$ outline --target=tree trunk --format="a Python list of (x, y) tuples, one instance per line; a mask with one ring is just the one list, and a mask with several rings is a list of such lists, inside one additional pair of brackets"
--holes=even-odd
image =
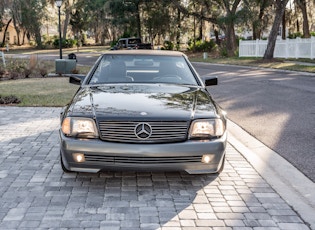
[(141, 3), (137, 2), (136, 5), (136, 12), (137, 28), (137, 35), (140, 39), (141, 37), (141, 22), (140, 13), (139, 4)]
[(309, 38), (310, 36), (309, 26), (308, 19), (307, 11), (306, 2), (305, 0), (296, 0), (297, 5), (298, 5), (301, 10), (303, 17), (303, 37), (305, 38)]
[(41, 49), (42, 47), (41, 34), (40, 29), (38, 29), (35, 33), (35, 40), (37, 45), (38, 46), (36, 47)]
[(224, 0), (224, 6), (227, 13), (226, 18), (227, 19), (225, 25), (223, 26), (225, 30), (226, 47), (228, 56), (234, 56), (237, 48), (237, 43), (235, 33), (235, 27), (234, 29), (235, 23), (235, 14), (237, 9), (239, 5), (241, 0), (235, 0), (231, 6), (229, 2), (230, 1)]
[(20, 40), (20, 33), (21, 31), (19, 27), (16, 22), (17, 20), (14, 18), (13, 22), (15, 30), (16, 30), (17, 36), (17, 45), (20, 46), (21, 45)]
[(285, 11), (284, 12), (282, 18), (282, 39), (285, 40), (286, 38), (286, 24)]
[(64, 25), (63, 28), (63, 33), (62, 38), (65, 39), (67, 38), (67, 31), (68, 25), (70, 21), (70, 12), (71, 12), (70, 10), (66, 10), (65, 12), (66, 18), (65, 16), (65, 20), (63, 24)]
[(216, 44), (219, 45), (221, 44), (221, 42), (219, 38), (219, 33), (217, 29), (214, 29), (215, 38), (216, 40)]
[(179, 50), (180, 48), (180, 37), (181, 21), (181, 16), (179, 8), (177, 11), (177, 25), (176, 38), (176, 42), (177, 44), (176, 49)]
[(269, 60), (273, 59), (274, 55), (274, 53), (275, 45), (279, 29), (279, 27), (282, 21), (282, 17), (286, 6), (289, 0), (276, 0), (275, 5), (276, 3), (276, 13), (273, 25), (271, 31), (269, 35), (267, 47), (263, 58), (265, 60)]
[(65, 19), (63, 25), (63, 33), (62, 38), (65, 39), (67, 38), (68, 24), (69, 26), (71, 12), (72, 12), (74, 1), (66, 0), (66, 1), (64, 0), (65, 17)]
[(203, 20), (200, 20), (199, 29), (199, 31), (198, 40), (202, 40), (203, 36)]
[(193, 38), (194, 36), (193, 41), (193, 52), (195, 52), (196, 42), (196, 19), (194, 15), (193, 22)]
[(253, 35), (253, 40), (260, 39), (261, 39), (262, 31), (261, 27), (259, 26), (257, 26), (253, 24), (252, 27), (253, 32), (252, 37)]
[(235, 52), (237, 48), (235, 33), (234, 28), (234, 24), (235, 23), (231, 22), (226, 26), (225, 35), (226, 43), (227, 55), (230, 57), (235, 55)]
[(104, 30), (101, 34), (101, 40), (100, 38), (101, 42), (101, 45), (104, 46), (105, 45), (106, 35)]
[[(199, 27), (199, 35), (198, 39), (201, 40), (203, 39), (203, 32), (204, 20), (201, 18), (199, 22), (200, 22)], [(204, 10), (202, 6), (201, 5), (200, 14), (202, 18), (204, 15)]]
[(6, 26), (4, 31), (3, 36), (2, 46), (5, 46), (6, 38), (6, 34), (9, 26), (12, 20), (12, 17), (8, 22)]
[(269, 6), (268, 1), (263, 1), (260, 5), (259, 13), (258, 18), (258, 20), (253, 22), (252, 24), (253, 28), (253, 40), (259, 39), (261, 38), (262, 30), (261, 22), (263, 19), (265, 12), (266, 8)]
[(24, 31), (23, 34), (22, 38), (22, 42), (21, 45), (24, 45), (25, 43), (26, 31)]

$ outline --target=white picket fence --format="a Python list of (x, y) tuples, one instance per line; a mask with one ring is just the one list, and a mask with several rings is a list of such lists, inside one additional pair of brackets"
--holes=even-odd
[[(298, 38), (294, 39), (278, 40), (276, 42), (274, 53), (274, 57), (279, 58), (306, 58), (315, 59), (315, 36), (307, 39)], [(240, 40), (239, 45), (239, 57), (263, 57), (267, 46), (268, 40), (252, 40), (248, 41)]]

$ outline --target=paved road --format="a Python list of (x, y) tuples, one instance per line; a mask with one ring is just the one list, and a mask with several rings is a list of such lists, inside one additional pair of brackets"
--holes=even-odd
[(59, 164), (58, 125), (59, 108), (32, 108), (0, 107), (0, 229), (120, 229), (159, 229), (163, 230), (184, 229), (211, 229), (215, 230), (252, 229), (258, 230), (263, 229), (303, 230), (309, 228), (301, 218), (234, 148), (228, 145), (226, 166), (224, 170), (219, 176), (211, 175), (190, 175), (183, 173), (164, 173), (106, 172), (95, 174), (74, 173), (64, 174)]
[(283, 72), (261, 69), (254, 69), (241, 67), (203, 64), (194, 63), (197, 70), (201, 75), (213, 74), (218, 76), (220, 85), (210, 88), (213, 96), (228, 113), (228, 117), (248, 132), (285, 158), (315, 182), (315, 85), (315, 74), (310, 75), (294, 72)]

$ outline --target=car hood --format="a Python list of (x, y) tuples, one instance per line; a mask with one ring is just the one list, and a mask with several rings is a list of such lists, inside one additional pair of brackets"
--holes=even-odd
[(206, 90), (200, 87), (193, 87), (157, 84), (151, 85), (135, 85), (131, 84), (125, 85), (122, 84), (118, 85), (110, 85), (102, 86), (84, 87), (79, 90), (74, 98), (72, 103), (68, 110), (68, 116), (94, 116), (98, 119), (113, 120), (159, 120), (163, 119), (174, 120), (187, 120), (201, 118), (217, 117), (217, 108), (215, 103)]

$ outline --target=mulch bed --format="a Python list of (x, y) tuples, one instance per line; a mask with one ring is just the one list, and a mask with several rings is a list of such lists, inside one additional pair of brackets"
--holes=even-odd
[(20, 99), (13, 95), (7, 96), (1, 96), (0, 94), (0, 105), (18, 104), (21, 102)]

